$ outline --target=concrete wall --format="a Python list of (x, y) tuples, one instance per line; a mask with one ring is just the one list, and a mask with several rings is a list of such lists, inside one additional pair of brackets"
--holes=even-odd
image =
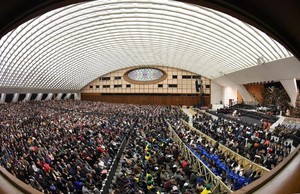
[(234, 87), (229, 86), (227, 87), (222, 86), (218, 84), (213, 81), (211, 83), (211, 103), (214, 107), (214, 105), (218, 105), (222, 103), (223, 105), (228, 106), (229, 104), (229, 100), (232, 99), (233, 99), (233, 102), (237, 102), (237, 89)]
[(223, 87), (220, 85), (212, 81), (211, 82), (211, 103), (212, 105), (219, 104), (220, 104), (221, 101), (223, 101)]

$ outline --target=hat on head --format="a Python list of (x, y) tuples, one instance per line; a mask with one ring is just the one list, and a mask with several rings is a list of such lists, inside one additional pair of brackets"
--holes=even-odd
[(152, 176), (150, 174), (147, 178), (147, 180), (151, 180), (152, 178)]
[(207, 184), (206, 187), (207, 190), (211, 189), (211, 185), (209, 184)]
[(149, 186), (153, 184), (153, 180), (148, 180), (147, 183), (148, 187)]

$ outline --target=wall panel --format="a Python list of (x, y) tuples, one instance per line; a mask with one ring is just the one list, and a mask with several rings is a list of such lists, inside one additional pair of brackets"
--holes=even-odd
[(262, 83), (258, 84), (245, 84), (244, 86), (253, 97), (255, 97), (255, 98), (257, 101), (262, 102), (263, 100), (264, 84)]
[[(124, 74), (130, 70), (138, 68), (128, 68), (115, 71), (104, 75), (96, 79), (81, 89), (81, 92), (86, 93), (149, 93), (182, 94), (200, 94), (196, 89), (195, 82), (197, 80), (202, 82), (203, 88), (203, 92), (206, 94), (210, 94), (210, 89), (211, 81), (207, 78), (188, 71), (183, 70), (169, 67), (158, 66), (154, 68), (164, 71), (167, 75), (166, 79), (160, 80), (162, 81), (146, 84), (129, 82)], [(122, 88), (125, 88), (124, 90), (120, 88), (115, 88), (114, 85), (122, 85)], [(191, 77), (188, 79), (182, 79), (183, 75)], [(176, 84), (178, 87), (169, 87), (170, 84)], [(158, 88), (158, 84), (162, 84), (163, 86), (162, 88)], [(115, 77), (120, 77), (120, 79), (116, 80)], [(130, 88), (127, 88), (126, 85), (130, 85)], [(105, 88), (104, 86), (109, 86), (109, 88)], [(173, 76), (177, 76), (177, 78), (173, 78)], [(108, 78), (109, 80), (103, 79), (104, 78)]]
[(131, 95), (133, 94), (128, 95), (124, 94), (120, 95), (120, 94), (104, 95), (97, 93), (81, 93), (81, 99), (85, 101), (98, 101), (116, 103), (121, 103), (140, 104), (144, 104), (171, 105), (186, 105), (190, 106), (197, 105), (201, 104), (201, 99), (203, 103), (203, 104), (207, 106), (210, 104), (210, 96), (205, 96), (201, 97), (200, 95), (191, 96), (177, 95), (159, 95), (161, 94), (153, 95), (149, 95), (139, 94)]

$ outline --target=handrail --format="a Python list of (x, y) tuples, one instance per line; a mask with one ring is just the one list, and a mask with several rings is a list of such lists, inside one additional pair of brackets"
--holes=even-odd
[(109, 192), (110, 186), (115, 175), (116, 170), (118, 166), (120, 159), (127, 144), (132, 134), (132, 133), (137, 121), (137, 119), (136, 119), (131, 127), (129, 131), (124, 138), (120, 147), (117, 153), (109, 170), (109, 173), (105, 180), (103, 181), (102, 188), (100, 191), (101, 194), (108, 194)]
[[(245, 167), (251, 165), (252, 165), (253, 170), (258, 171), (256, 172), (261, 172), (261, 175), (263, 175), (270, 171), (266, 168), (255, 163), (244, 157), (233, 151), (227, 147), (219, 143), (219, 147), (223, 152), (224, 153), (228, 155), (233, 156), (236, 161), (238, 161), (238, 163), (243, 165)], [(205, 137), (206, 139), (214, 144), (217, 142), (217, 141), (205, 134), (198, 130), (194, 127), (188, 124), (186, 121), (182, 120), (182, 121), (184, 124), (184, 125), (188, 126), (191, 130), (195, 132), (202, 137)]]
[(20, 192), (27, 194), (41, 194), (43, 193), (35, 189), (29, 185), (23, 182), (7, 171), (4, 167), (0, 166), (0, 173), (8, 182), (12, 184), (13, 185), (2, 185), (1, 183), (0, 190), (0, 191), (5, 190), (5, 191), (9, 189), (10, 190), (12, 189), (7, 188), (13, 186), (17, 189), (21, 191)]
[(178, 144), (185, 157), (189, 159), (190, 162), (191, 160), (191, 165), (193, 165), (193, 168), (197, 170), (202, 176), (203, 174), (206, 181), (212, 183), (212, 193), (231, 193), (233, 192), (207, 167), (185, 144), (174, 130), (168, 121), (165, 121), (168, 123), (170, 135), (174, 141)]
[[(249, 194), (254, 192), (261, 193), (259, 189), (268, 190), (271, 194), (288, 193), (298, 193), (300, 190), (300, 186), (299, 182), (300, 176), (300, 158), (299, 160), (300, 154), (300, 144), (293, 152), (278, 165), (272, 170), (264, 176), (250, 184), (242, 188), (233, 194)], [(284, 174), (284, 176), (280, 176)], [(294, 165), (291, 164), (294, 163)]]

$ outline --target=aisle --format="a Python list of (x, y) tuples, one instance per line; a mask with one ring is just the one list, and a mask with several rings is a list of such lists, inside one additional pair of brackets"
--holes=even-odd
[(188, 115), (189, 119), (189, 122), (188, 122), (192, 127), (193, 125), (193, 116), (195, 113), (192, 109), (184, 107), (182, 108), (181, 108), (183, 112), (184, 112)]
[(213, 119), (213, 120), (217, 120), (219, 117), (213, 114), (212, 114), (209, 112), (202, 110), (198, 109), (199, 111), (211, 116)]
[(271, 132), (272, 131), (279, 125), (282, 124), (285, 119), (285, 117), (283, 116), (279, 116), (279, 118), (276, 122), (272, 124), (270, 128), (271, 128)]

